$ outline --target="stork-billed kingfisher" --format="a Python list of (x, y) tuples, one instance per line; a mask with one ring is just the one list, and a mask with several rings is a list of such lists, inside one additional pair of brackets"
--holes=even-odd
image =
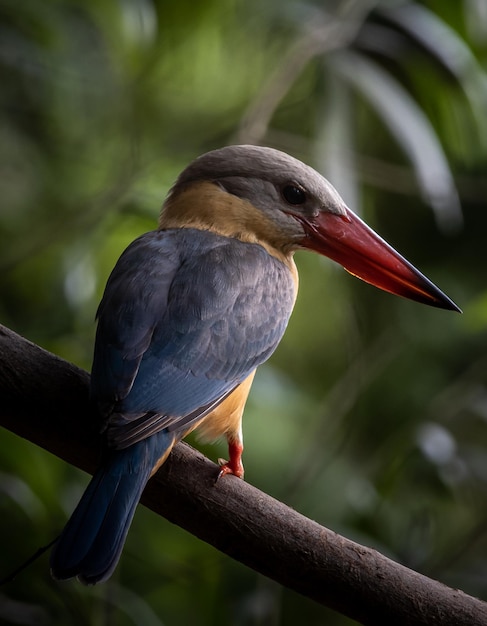
[(228, 438), (229, 460), (221, 464), (220, 473), (243, 477), (241, 417), (257, 366), (269, 359), (284, 334), (297, 295), (298, 275), (293, 256), (296, 250), (309, 249), (333, 259), (352, 274), (384, 290), (437, 307), (459, 311), (458, 306), (349, 210), (334, 187), (313, 169), (282, 152), (270, 148), (236, 145), (209, 152), (193, 161), (180, 175), (164, 203), (157, 229), (136, 239), (122, 254), (110, 276), (97, 314), (98, 322), (91, 379), (91, 396), (103, 421), (106, 440), (105, 456), (54, 548), (51, 557), (51, 571), (56, 580), (74, 577), (90, 585), (107, 579), (117, 565), (133, 515), (146, 482), (167, 457), (173, 446), (195, 428), (207, 439)]

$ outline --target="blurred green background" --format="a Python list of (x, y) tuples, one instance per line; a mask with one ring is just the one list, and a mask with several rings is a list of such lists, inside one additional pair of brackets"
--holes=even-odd
[[(487, 600), (487, 209), (487, 4), (482, 0), (409, 2), (270, 0), (0, 0), (0, 322), (85, 369), (90, 367), (96, 308), (109, 272), (125, 246), (138, 235), (154, 228), (162, 201), (177, 174), (200, 153), (230, 143), (259, 143), (283, 149), (314, 166), (334, 183), (350, 206), (453, 298), (464, 311), (462, 316), (400, 300), (355, 280), (334, 264), (309, 253), (299, 253), (300, 295), (284, 341), (269, 363), (259, 369), (244, 419), (246, 480), (327, 526), (420, 571)], [(0, 622), (9, 624), (180, 625), (346, 625), (352, 623), (254, 573), (141, 507), (137, 514), (120, 564), (110, 583), (94, 588), (50, 580), (47, 554), (0, 591)], [(0, 444), (0, 577), (5, 575), (59, 532), (87, 482), (86, 475), (2, 429)], [(226, 454), (224, 443), (203, 449), (213, 459)]]

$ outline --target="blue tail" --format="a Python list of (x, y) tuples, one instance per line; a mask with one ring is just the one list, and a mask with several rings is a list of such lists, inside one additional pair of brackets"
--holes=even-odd
[(96, 472), (53, 549), (50, 560), (51, 572), (55, 579), (62, 580), (76, 577), (85, 584), (94, 584), (108, 579), (113, 572), (119, 560), (130, 525), (143, 490), (156, 464), (173, 446), (175, 439), (174, 434), (162, 431), (123, 450), (111, 451), (103, 464)]

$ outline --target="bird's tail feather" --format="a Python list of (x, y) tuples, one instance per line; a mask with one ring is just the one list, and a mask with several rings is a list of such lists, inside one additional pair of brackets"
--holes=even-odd
[(93, 477), (52, 552), (50, 563), (53, 577), (60, 580), (76, 577), (85, 584), (93, 584), (104, 581), (111, 575), (117, 564), (141, 494), (158, 460), (166, 455), (174, 445), (175, 436), (163, 431), (124, 450), (112, 451)]

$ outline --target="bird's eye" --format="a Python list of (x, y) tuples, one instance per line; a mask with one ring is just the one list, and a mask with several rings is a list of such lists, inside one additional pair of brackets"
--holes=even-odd
[(294, 205), (300, 205), (306, 203), (306, 194), (303, 189), (295, 185), (286, 185), (282, 190), (282, 194), (284, 198), (289, 204)]

